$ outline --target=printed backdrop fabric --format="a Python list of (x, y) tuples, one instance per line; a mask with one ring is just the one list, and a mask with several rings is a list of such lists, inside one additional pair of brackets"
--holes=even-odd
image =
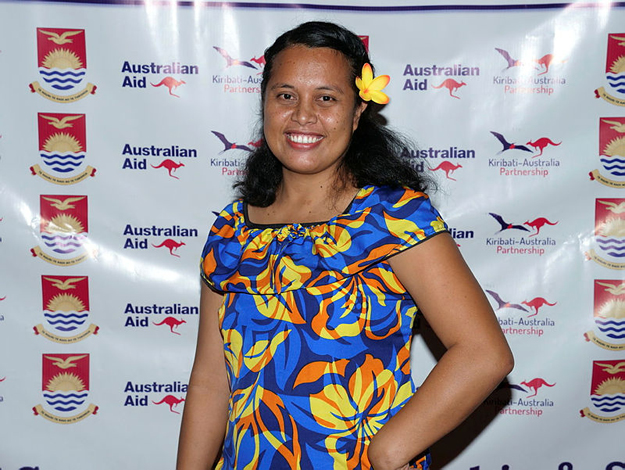
[[(390, 125), (413, 139), (405, 150), (420, 170), (437, 178), (439, 189), (431, 195), (488, 296), (516, 356), (516, 369), (465, 424), (433, 448), (434, 468), (454, 470), (625, 470), (625, 259), (625, 3), (466, 2), (460, 6), (445, 2), (310, 2), (304, 5), (281, 2), (221, 4), (209, 2), (25, 2), (0, 2), (0, 262), (0, 470), (49, 469), (174, 468), (178, 431), (193, 354), (198, 315), (199, 255), (215, 213), (232, 199), (231, 185), (241, 173), (244, 158), (258, 142), (259, 90), (264, 50), (278, 34), (306, 20), (335, 20), (363, 36), (378, 72), (390, 75), (390, 103), (382, 112)], [(413, 350), (413, 376), (422, 382), (442, 350), (429, 327), (420, 325)]]

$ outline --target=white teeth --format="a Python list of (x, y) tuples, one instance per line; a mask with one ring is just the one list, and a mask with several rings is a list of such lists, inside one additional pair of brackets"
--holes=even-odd
[(302, 134), (288, 134), (288, 139), (296, 143), (305, 144), (309, 144), (317, 142), (323, 138), (319, 136), (304, 135)]

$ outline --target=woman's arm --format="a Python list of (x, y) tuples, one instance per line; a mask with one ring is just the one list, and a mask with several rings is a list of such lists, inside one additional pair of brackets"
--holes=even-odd
[(497, 320), (482, 290), (464, 261), (451, 236), (445, 232), (388, 260), (395, 273), (415, 301), (428, 322), (447, 350), (413, 397), (373, 438), (368, 450), (368, 456), (375, 470), (381, 470), (405, 468), (406, 463), (456, 427), (482, 402), (513, 368), (513, 357)]
[(223, 347), (223, 341), (219, 328), (218, 311), (223, 301), (223, 296), (212, 291), (202, 282), (199, 328), (195, 359), (187, 392), (179, 440), (177, 470), (207, 470), (212, 468), (221, 448), (227, 423), (229, 390)]

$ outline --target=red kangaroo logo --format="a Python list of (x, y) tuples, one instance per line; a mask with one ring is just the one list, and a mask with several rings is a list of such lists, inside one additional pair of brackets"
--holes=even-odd
[(460, 87), (465, 86), (466, 86), (466, 82), (458, 82), (453, 79), (450, 78), (445, 80), (438, 86), (434, 86), (433, 84), (433, 88), (439, 89), (445, 87), (443, 88), (447, 88), (451, 96), (457, 99), (461, 99), (459, 97), (454, 95), (454, 91), (455, 93)]
[(0, 378), (0, 382), (2, 382), (7, 378), (5, 377), (1, 379)]
[(541, 59), (534, 60), (540, 67), (541, 68), (545, 68), (543, 69), (545, 70), (537, 75), (542, 75), (548, 73), (550, 65), (553, 63), (564, 63), (566, 62), (566, 60), (562, 60), (555, 62), (554, 62), (554, 58), (553, 54), (547, 54), (540, 58)]
[(251, 146), (255, 148), (259, 148), (261, 146), (262, 142), (262, 138), (256, 141), (252, 141), (248, 142), (247, 146)]
[(556, 385), (555, 383), (553, 384), (548, 384), (544, 379), (540, 378), (536, 378), (528, 382), (526, 381), (521, 382), (521, 386), (522, 385), (530, 389), (534, 392), (532, 395), (528, 395), (527, 398), (532, 397), (537, 395), (538, 389), (542, 387), (543, 386), (552, 387)]
[(173, 317), (169, 316), (162, 321), (163, 322), (157, 323), (153, 322), (154, 325), (159, 326), (165, 324), (170, 327), (170, 329), (171, 333), (179, 335), (181, 334), (176, 331), (173, 330), (181, 324), (186, 323), (186, 321), (184, 320), (179, 320)]
[(168, 170), (169, 176), (174, 178), (179, 179), (179, 178), (171, 173), (175, 171), (175, 170), (181, 167), (182, 167), (186, 166), (182, 163), (177, 163), (170, 159), (164, 159), (158, 166), (150, 165), (154, 168), (160, 168), (162, 167)]
[(527, 142), (526, 145), (534, 147), (534, 150), (540, 150), (540, 153), (532, 156), (533, 159), (542, 155), (544, 150), (548, 145), (558, 146), (563, 142), (556, 143), (546, 137), (542, 137), (533, 142), (531, 141)]
[(185, 400), (184, 398), (176, 398), (175, 396), (171, 395), (166, 395), (161, 401), (157, 402), (152, 401), (153, 404), (159, 405), (163, 403), (169, 405), (170, 411), (177, 414), (181, 414), (179, 412), (174, 410), (173, 408), (182, 402), (186, 401)]
[(545, 299), (541, 297), (537, 297), (529, 301), (525, 301), (521, 302), (523, 304), (528, 306), (529, 307), (534, 309), (535, 313), (534, 313), (528, 317), (530, 317), (534, 316), (538, 314), (538, 310), (545, 305), (551, 306), (555, 306), (558, 302), (550, 303)]
[(264, 56), (264, 55), (258, 58), (253, 58), (249, 61), (254, 62), (260, 66), (264, 67), (266, 63)]
[(531, 222), (527, 221), (523, 224), (529, 226), (536, 230), (536, 233), (529, 235), (529, 237), (535, 236), (539, 234), (540, 230), (543, 226), (547, 224), (552, 226), (557, 224), (559, 222), (551, 222), (547, 219), (543, 217), (540, 217)]
[(185, 243), (183, 242), (177, 242), (172, 239), (165, 239), (160, 245), (156, 245), (152, 244), (153, 247), (157, 248), (164, 247), (168, 248), (171, 255), (177, 257), (181, 257), (173, 252), (176, 250), (181, 246), (185, 245)]
[(445, 172), (447, 178), (454, 181), (458, 181), (451, 176), (455, 170), (456, 170), (463, 167), (459, 164), (457, 166), (449, 161), (443, 161), (435, 168), (429, 170), (432, 171), (436, 171), (440, 169), (441, 170)]
[(157, 84), (150, 83), (154, 87), (166, 86), (169, 90), (169, 94), (176, 97), (180, 97), (172, 92), (179, 86), (186, 83), (182, 80), (179, 81), (170, 76), (164, 78)]
[(6, 295), (5, 297), (0, 298), (0, 301), (2, 301), (6, 299)]

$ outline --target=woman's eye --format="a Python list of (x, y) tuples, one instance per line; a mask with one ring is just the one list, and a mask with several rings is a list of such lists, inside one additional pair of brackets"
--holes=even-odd
[(281, 98), (285, 100), (289, 100), (293, 99), (293, 95), (292, 95), (288, 93), (282, 93), (278, 96)]
[(325, 102), (329, 102), (334, 101), (334, 98), (326, 95), (321, 97), (321, 101)]

